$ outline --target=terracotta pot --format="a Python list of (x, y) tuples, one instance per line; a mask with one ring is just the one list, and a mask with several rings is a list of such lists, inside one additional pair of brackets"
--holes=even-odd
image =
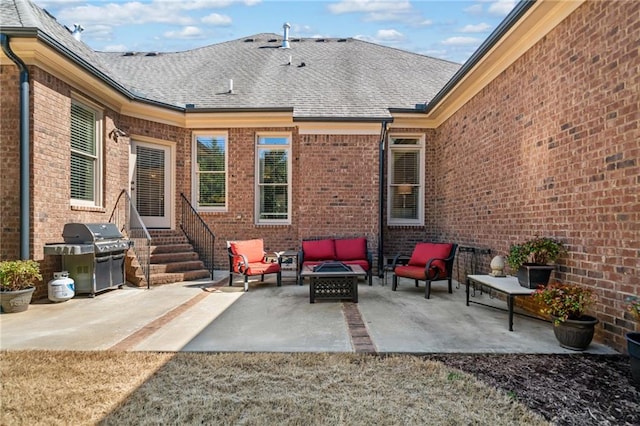
[(593, 338), (595, 330), (595, 326), (599, 321), (594, 317), (583, 315), (581, 318), (576, 320), (568, 319), (556, 325), (554, 323), (554, 333), (558, 341), (562, 347), (572, 350), (579, 351), (585, 350), (589, 345)]
[(0, 305), (3, 313), (14, 313), (26, 311), (31, 301), (34, 290), (35, 292), (35, 287), (30, 287), (26, 289), (14, 291), (4, 291), (0, 292)]

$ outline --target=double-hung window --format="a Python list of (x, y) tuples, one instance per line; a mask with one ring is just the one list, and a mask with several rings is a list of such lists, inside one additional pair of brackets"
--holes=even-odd
[(96, 107), (92, 107), (87, 104), (72, 100), (71, 104), (70, 125), (71, 142), (70, 165), (70, 197), (72, 205), (96, 207), (102, 206), (102, 112)]
[(195, 177), (194, 182), (196, 186), (194, 190), (196, 201), (196, 205), (199, 210), (221, 211), (227, 209), (227, 134), (198, 134), (194, 136), (195, 168)]
[(256, 223), (261, 224), (291, 224), (291, 134), (263, 134), (257, 136), (256, 143)]
[(393, 225), (422, 225), (424, 221), (424, 136), (391, 135), (389, 139), (388, 184), (388, 224)]

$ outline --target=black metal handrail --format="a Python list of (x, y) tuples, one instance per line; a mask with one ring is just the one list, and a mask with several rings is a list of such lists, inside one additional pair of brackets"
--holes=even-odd
[[(123, 189), (118, 197), (109, 221), (116, 224), (122, 233), (123, 231), (133, 244), (132, 249), (139, 263), (142, 270), (149, 290), (151, 285), (150, 276), (151, 237), (136, 208), (133, 204), (127, 191)], [(120, 206), (121, 200), (123, 200), (124, 206)]]
[(211, 279), (214, 279), (214, 258), (215, 236), (209, 227), (187, 199), (183, 193), (181, 193), (182, 207), (181, 221), (180, 226), (191, 244), (210, 273)]

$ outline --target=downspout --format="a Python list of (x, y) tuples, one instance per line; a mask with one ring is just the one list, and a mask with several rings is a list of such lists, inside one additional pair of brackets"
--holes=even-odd
[(385, 182), (384, 176), (385, 166), (384, 162), (385, 156), (385, 147), (388, 121), (382, 121), (380, 140), (379, 145), (379, 225), (378, 248), (378, 274), (379, 278), (382, 278), (384, 274), (383, 268), (384, 238), (384, 204)]
[(0, 34), (3, 53), (14, 62), (18, 67), (20, 71), (20, 256), (22, 260), (30, 259), (29, 242), (30, 222), (29, 217), (30, 195), (29, 191), (30, 185), (30, 171), (29, 150), (30, 146), (29, 139), (29, 73), (27, 68), (23, 61), (12, 51), (9, 45), (9, 37), (4, 34)]

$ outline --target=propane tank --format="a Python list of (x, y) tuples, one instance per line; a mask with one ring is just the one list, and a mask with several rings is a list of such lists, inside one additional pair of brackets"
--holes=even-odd
[(69, 273), (65, 270), (60, 272), (54, 272), (54, 279), (48, 283), (48, 299), (53, 302), (64, 302), (74, 297), (75, 293), (75, 289), (74, 280), (69, 277)]

